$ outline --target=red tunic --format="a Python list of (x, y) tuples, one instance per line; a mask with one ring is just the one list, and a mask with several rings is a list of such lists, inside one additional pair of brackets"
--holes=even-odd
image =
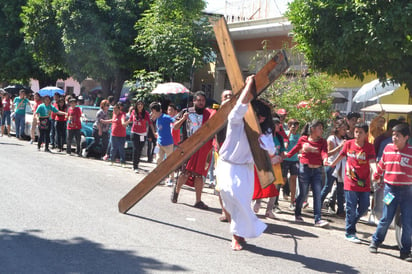
[(272, 184), (267, 187), (263, 189), (262, 188), (259, 180), (258, 175), (256, 171), (256, 166), (254, 169), (254, 187), (253, 200), (264, 198), (273, 197), (275, 197), (279, 195), (279, 193), (277, 189), (275, 184)]

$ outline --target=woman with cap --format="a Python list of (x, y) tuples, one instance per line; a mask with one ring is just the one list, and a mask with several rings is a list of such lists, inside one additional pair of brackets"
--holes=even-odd
[(41, 144), (44, 142), (45, 144), (45, 152), (50, 152), (49, 148), (50, 138), (51, 123), (50, 119), (51, 115), (52, 112), (58, 114), (63, 115), (67, 115), (67, 113), (62, 111), (60, 111), (55, 107), (51, 105), (51, 100), (50, 96), (44, 96), (43, 99), (43, 103), (39, 105), (36, 111), (36, 114), (38, 118), (38, 125), (40, 136), (39, 135), (38, 146), (38, 150), (40, 151)]

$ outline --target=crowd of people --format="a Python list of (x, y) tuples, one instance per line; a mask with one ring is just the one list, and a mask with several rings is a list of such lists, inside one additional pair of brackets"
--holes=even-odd
[[(264, 217), (275, 219), (282, 211), (279, 207), (279, 195), (282, 190), (283, 198), (290, 201), (289, 210), (293, 211), (297, 223), (305, 222), (302, 216), (302, 209), (308, 206), (308, 192), (313, 191), (313, 224), (317, 227), (328, 227), (329, 223), (322, 218), (322, 207), (334, 211), (338, 217), (345, 218), (345, 239), (354, 243), (361, 243), (356, 234), (356, 223), (371, 209), (371, 214), (380, 220), (369, 247), (369, 252), (376, 253), (382, 243), (399, 205), (402, 218), (402, 232), (400, 258), (411, 262), (412, 208), (412, 149), (409, 126), (403, 117), (386, 121), (383, 112), (368, 124), (363, 121), (359, 113), (351, 112), (344, 117), (339, 114), (333, 116), (328, 127), (331, 132), (325, 132), (326, 125), (321, 121), (315, 119), (301, 126), (298, 120), (290, 117), (285, 109), (271, 106), (268, 102), (258, 99), (251, 100), (250, 95), (254, 81), (254, 77), (248, 77), (246, 84), (229, 116), (227, 125), (185, 162), (180, 169), (167, 178), (167, 185), (172, 186), (171, 201), (176, 204), (184, 184), (195, 188), (194, 207), (205, 210), (209, 208), (201, 199), (206, 176), (218, 191), (222, 209), (219, 221), (230, 223), (233, 250), (242, 250), (248, 238), (258, 237), (267, 226), (256, 217), (262, 205), (260, 200), (268, 198)], [(131, 124), (131, 138), (133, 145), (133, 172), (140, 173), (139, 165), (143, 147), (147, 144), (149, 162), (157, 155), (157, 165), (170, 155), (179, 144), (194, 133), (213, 116), (216, 110), (206, 107), (206, 94), (200, 90), (194, 94), (193, 105), (181, 110), (173, 104), (166, 106), (154, 101), (147, 107), (140, 99), (126, 111), (121, 103), (112, 104), (100, 96), (96, 100), (99, 107), (93, 127), (94, 142), (87, 147), (85, 151), (99, 145), (101, 159), (109, 159), (113, 164), (118, 158), (122, 167), (126, 162), (124, 147), (126, 139), (126, 127)], [(71, 96), (61, 97), (56, 93), (53, 98), (34, 94), (32, 107), (34, 115), (30, 143), (35, 142), (35, 126), (39, 129), (38, 150), (44, 143), (44, 150), (57, 149), (62, 152), (66, 143), (66, 154), (72, 154), (71, 145), (74, 138), (77, 155), (81, 156), (80, 135), (82, 113), (78, 105), (78, 98)], [(281, 168), (281, 178), (268, 187), (262, 188), (253, 166), (254, 162), (242, 121), (250, 102), (263, 131), (259, 139), (260, 146), (268, 152), (274, 168)], [(1, 95), (1, 137), (6, 129), (9, 136), (11, 120), (15, 120), (16, 138), (23, 139), (26, 104), (31, 104), (22, 90), (13, 100), (7, 93)], [(233, 94), (229, 89), (222, 93), (222, 105), (231, 99)], [(109, 118), (108, 109), (113, 106), (113, 115)]]

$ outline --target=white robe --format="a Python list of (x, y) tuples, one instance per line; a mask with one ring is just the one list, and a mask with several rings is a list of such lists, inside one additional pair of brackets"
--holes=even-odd
[(232, 233), (238, 236), (246, 238), (255, 238), (262, 234), (267, 225), (258, 219), (252, 209), (251, 204), (254, 188), (254, 167), (253, 158), (244, 128), (243, 118), (246, 113), (248, 108), (248, 104), (242, 104), (238, 102), (228, 117), (228, 122), (226, 138), (220, 150), (218, 163), (216, 169), (216, 174), (224, 207), (231, 214), (231, 224), (230, 229)]

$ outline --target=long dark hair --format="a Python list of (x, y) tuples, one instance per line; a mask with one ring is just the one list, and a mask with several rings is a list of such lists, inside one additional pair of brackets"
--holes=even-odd
[(311, 122), (306, 124), (305, 125), (302, 130), (301, 135), (304, 136), (309, 136), (311, 133), (311, 129), (316, 127), (320, 125), (324, 126), (323, 122), (320, 120), (319, 120), (316, 119)]
[[(58, 110), (62, 111), (66, 111), (67, 107), (66, 102), (65, 104), (65, 100), (62, 96), (61, 99), (60, 97), (57, 103), (57, 106)], [(63, 106), (59, 106), (61, 105), (58, 103), (63, 102)]]
[(273, 120), (272, 119), (272, 115), (271, 108), (268, 103), (265, 102), (259, 99), (255, 99), (251, 101), (252, 106), (257, 116), (261, 116), (266, 118), (265, 119), (260, 125), (263, 134), (272, 134), (274, 126)]
[[(141, 118), (143, 120), (145, 119), (145, 115), (146, 113), (144, 106), (144, 104), (142, 100), (138, 100), (135, 104), (133, 109), (134, 113), (136, 119), (139, 120)], [(142, 112), (139, 115), (138, 109), (137, 107), (140, 102), (143, 106)]]

